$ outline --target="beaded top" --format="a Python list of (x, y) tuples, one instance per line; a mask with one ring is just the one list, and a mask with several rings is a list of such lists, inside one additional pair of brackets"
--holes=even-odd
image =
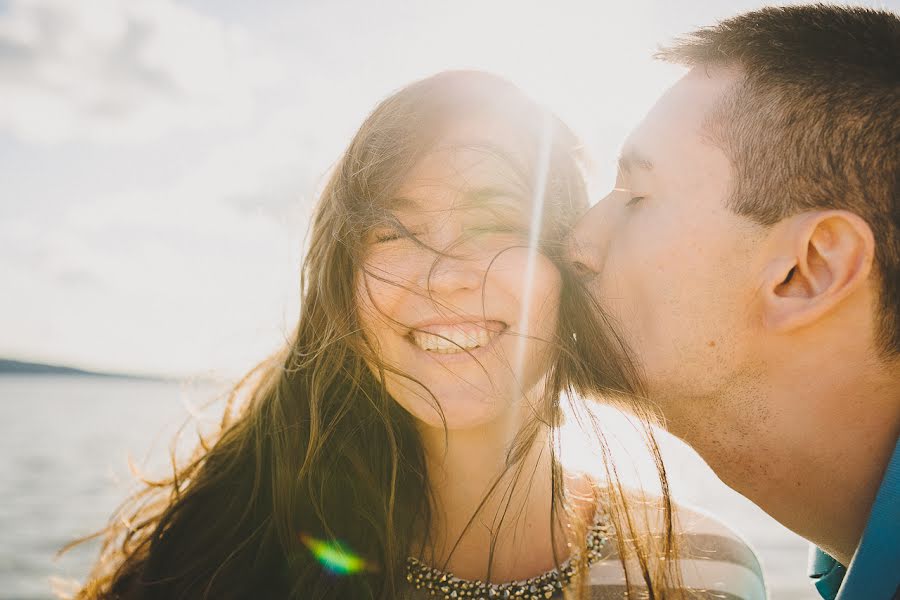
[[(543, 600), (552, 598), (564, 589), (576, 574), (579, 553), (577, 550), (557, 568), (529, 579), (500, 583), (491, 583), (478, 580), (468, 580), (457, 578), (451, 573), (432, 568), (411, 557), (407, 558), (407, 581), (418, 590), (425, 590), (433, 596), (446, 600), (467, 599), (501, 599)], [(599, 510), (591, 527), (588, 531), (585, 544), (587, 564), (591, 565), (601, 559), (601, 552), (609, 538), (612, 527), (607, 514)]]

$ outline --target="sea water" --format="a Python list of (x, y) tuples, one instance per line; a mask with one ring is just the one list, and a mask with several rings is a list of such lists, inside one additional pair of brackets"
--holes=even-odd
[[(205, 412), (198, 408), (222, 393), (219, 385), (74, 376), (0, 375), (0, 586), (0, 600), (52, 599), (50, 578), (83, 580), (100, 547), (97, 542), (86, 543), (55, 559), (56, 552), (69, 541), (96, 531), (104, 525), (117, 506), (135, 486), (128, 465), (129, 456), (149, 473), (164, 474), (173, 433), (192, 415), (202, 426), (216, 420), (215, 408)], [(676, 500), (697, 506), (719, 517), (747, 539), (761, 557), (772, 600), (812, 600), (818, 597), (805, 579), (807, 543), (779, 525), (759, 509), (723, 485), (691, 450), (665, 434), (659, 436)], [(193, 423), (184, 432), (189, 446), (195, 427)]]

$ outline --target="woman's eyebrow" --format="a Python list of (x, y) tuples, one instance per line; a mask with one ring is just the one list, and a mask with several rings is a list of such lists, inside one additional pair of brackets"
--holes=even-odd
[(516, 203), (520, 203), (520, 195), (511, 189), (498, 186), (482, 186), (467, 190), (463, 196), (467, 206), (472, 206), (477, 207), (495, 204), (497, 200), (506, 200), (508, 204)]
[(419, 202), (411, 198), (403, 196), (396, 196), (389, 199), (385, 202), (384, 210), (385, 212), (406, 211), (412, 210), (417, 208), (421, 205)]
[[(480, 186), (467, 189), (461, 192), (455, 205), (456, 209), (471, 209), (496, 207), (521, 208), (522, 196), (511, 188), (499, 186)], [(388, 199), (381, 210), (388, 220), (393, 220), (398, 213), (410, 213), (427, 212), (428, 209), (423, 207), (423, 201), (406, 196), (395, 196)]]

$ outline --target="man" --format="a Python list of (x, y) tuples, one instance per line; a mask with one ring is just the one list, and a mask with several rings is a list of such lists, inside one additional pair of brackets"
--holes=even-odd
[(671, 431), (696, 449), (723, 481), (817, 546), (816, 585), (824, 598), (879, 600), (895, 597), (900, 581), (900, 154), (900, 17), (889, 12), (822, 5), (761, 9), (700, 30), (661, 53), (661, 58), (690, 66), (690, 71), (664, 94), (623, 146), (617, 187), (585, 216), (573, 234), (572, 261), (585, 273), (600, 304), (616, 318), (645, 375), (647, 394)]

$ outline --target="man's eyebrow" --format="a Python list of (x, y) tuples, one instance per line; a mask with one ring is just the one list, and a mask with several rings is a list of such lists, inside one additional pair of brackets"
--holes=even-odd
[(654, 166), (651, 160), (634, 148), (626, 148), (618, 158), (618, 165), (619, 169), (627, 173), (631, 173), (634, 169), (642, 169), (648, 171), (652, 171)]

